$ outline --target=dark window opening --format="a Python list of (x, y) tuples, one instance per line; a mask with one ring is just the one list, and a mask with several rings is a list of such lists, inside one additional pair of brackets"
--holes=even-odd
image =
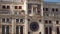
[(7, 26), (6, 29), (6, 34), (9, 34), (9, 26)]
[(59, 34), (59, 27), (57, 27), (57, 34)]
[(53, 13), (54, 12), (54, 8), (52, 8)]
[(38, 10), (38, 13), (40, 13), (40, 10)]
[(2, 8), (5, 9), (6, 9), (6, 6), (3, 5)]
[(50, 19), (49, 22), (50, 25), (52, 23)]
[(58, 8), (56, 8), (56, 11), (58, 11)]
[(59, 24), (59, 21), (56, 21), (56, 24)]
[(19, 9), (22, 9), (22, 6), (19, 6)]
[(38, 21), (41, 22), (41, 20)]
[(38, 33), (41, 34), (41, 32)]
[(23, 34), (23, 26), (21, 26), (20, 29), (20, 34)]
[(2, 34), (5, 34), (5, 27), (6, 26), (2, 25)]
[(45, 34), (48, 34), (48, 27), (46, 27), (45, 30)]
[(2, 18), (2, 22), (5, 22), (5, 18)]
[(48, 8), (46, 8), (46, 11), (48, 11)]
[(16, 22), (19, 22), (19, 19), (16, 19)]
[(45, 11), (45, 8), (43, 8), (43, 11)]
[(20, 19), (20, 22), (23, 22), (23, 19)]
[(30, 34), (30, 32), (27, 33)]
[(49, 27), (49, 34), (52, 34), (52, 29), (53, 28)]
[(18, 6), (15, 6), (15, 9), (18, 9)]
[(38, 14), (40, 14), (40, 11), (37, 11)]
[(7, 9), (10, 9), (10, 6), (7, 6)]
[(49, 23), (48, 22), (48, 20), (45, 20), (45, 24)]
[(19, 26), (16, 26), (16, 34), (19, 34)]
[(6, 22), (9, 22), (9, 18), (8, 19), (7, 17)]
[(28, 9), (31, 9), (31, 4), (28, 4)]
[(30, 21), (30, 19), (27, 20)]

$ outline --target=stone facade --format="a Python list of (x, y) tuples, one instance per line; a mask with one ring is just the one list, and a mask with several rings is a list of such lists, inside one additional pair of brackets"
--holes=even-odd
[(60, 3), (53, 3), (47, 2), (43, 2), (43, 0), (0, 0), (0, 34), (60, 34), (60, 17), (59, 19), (60, 15), (60, 11), (59, 13), (60, 9), (59, 11), (60, 7)]

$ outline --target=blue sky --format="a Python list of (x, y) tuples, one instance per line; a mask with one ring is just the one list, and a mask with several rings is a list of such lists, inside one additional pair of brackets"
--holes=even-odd
[(60, 0), (45, 0), (43, 1), (50, 2), (60, 2)]

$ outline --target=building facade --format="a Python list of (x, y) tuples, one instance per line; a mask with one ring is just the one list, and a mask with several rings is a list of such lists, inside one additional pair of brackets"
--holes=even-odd
[(60, 7), (60, 3), (53, 3), (47, 2), (43, 2), (43, 0), (0, 0), (0, 34), (60, 34), (60, 11), (59, 13), (60, 9), (59, 11)]
[[(43, 9), (44, 21), (45, 25), (44, 23), (45, 27), (44, 25), (45, 29), (44, 27), (45, 31), (45, 33), (48, 34), (60, 34), (60, 24), (59, 26), (60, 22), (60, 9), (59, 11), (60, 7), (60, 3), (56, 2), (58, 3), (50, 2), (45, 2), (43, 5)], [(46, 32), (46, 30), (47, 30), (47, 31)]]

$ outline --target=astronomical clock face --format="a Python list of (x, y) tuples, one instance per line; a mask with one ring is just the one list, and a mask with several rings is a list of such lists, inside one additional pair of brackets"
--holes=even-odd
[(30, 29), (33, 31), (37, 31), (39, 28), (39, 26), (37, 22), (32, 22), (30, 25)]

